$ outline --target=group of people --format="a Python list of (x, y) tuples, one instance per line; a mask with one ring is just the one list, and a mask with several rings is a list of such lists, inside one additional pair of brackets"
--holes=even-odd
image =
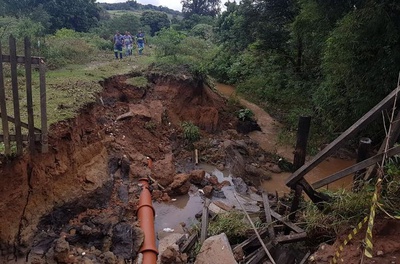
[(113, 40), (114, 48), (115, 59), (122, 59), (123, 57), (123, 50), (125, 50), (125, 56), (129, 56), (132, 55), (133, 51), (133, 44), (136, 40), (136, 42), (138, 49), (138, 54), (142, 56), (145, 42), (145, 37), (144, 33), (140, 30), (136, 36), (134, 37), (129, 33), (131, 32), (126, 31), (124, 35), (121, 35), (119, 31), (116, 31), (116, 35), (115, 33)]

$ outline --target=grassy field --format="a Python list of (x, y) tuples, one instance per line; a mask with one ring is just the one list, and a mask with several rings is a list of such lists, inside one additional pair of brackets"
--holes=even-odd
[[(46, 72), (47, 103), (48, 125), (74, 117), (79, 109), (87, 104), (97, 100), (97, 95), (103, 88), (99, 82), (116, 75), (123, 75), (138, 69), (147, 67), (155, 59), (151, 54), (151, 49), (146, 49), (147, 54), (142, 56), (135, 55), (123, 58), (122, 60), (116, 60), (112, 52), (98, 54), (90, 63), (83, 65), (69, 65), (61, 69)], [(35, 127), (40, 128), (40, 104), (39, 81), (39, 73), (35, 70), (32, 76), (34, 117)], [(23, 66), (20, 66), (18, 79), (21, 115), (21, 121), (27, 123), (26, 92), (24, 70)], [(4, 79), (6, 91), (7, 109), (7, 114), (14, 117), (12, 97), (11, 78), (6, 64), (4, 74)], [(13, 124), (9, 123), (11, 134), (13, 134)], [(2, 142), (0, 145), (0, 154), (2, 151)], [(0, 132), (2, 135), (2, 128), (0, 123)], [(143, 80), (140, 81), (144, 85)]]

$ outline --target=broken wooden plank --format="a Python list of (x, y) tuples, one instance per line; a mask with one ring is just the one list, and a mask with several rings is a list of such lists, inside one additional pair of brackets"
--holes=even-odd
[(310, 253), (312, 252), (308, 251), (303, 258), (299, 263), (299, 264), (303, 264), (306, 263), (306, 262), (310, 256), (312, 254)]
[(236, 195), (236, 193), (234, 193), (234, 197), (235, 197), (239, 205), (246, 216), (251, 225), (254, 230), (256, 235), (269, 259), (273, 264), (275, 264), (275, 262), (268, 249), (262, 239), (257, 229), (254, 224), (249, 215), (246, 211), (244, 207), (239, 200)]
[(276, 238), (276, 242), (280, 243), (281, 244), (296, 242), (302, 240), (303, 240), (307, 237), (307, 233), (305, 232), (301, 233), (298, 233), (286, 235), (278, 236)]
[(208, 224), (209, 218), (208, 220), (209, 214), (208, 206), (210, 205), (211, 201), (209, 198), (205, 198), (204, 204), (203, 207), (202, 215), (201, 228), (200, 243), (203, 243), (207, 237)]
[[(7, 121), (14, 123), (15, 121), (16, 120), (12, 117), (8, 116), (4, 117), (8, 120)], [(29, 127), (28, 124), (21, 121), (21, 127), (22, 127), (26, 129), (30, 128)], [(34, 127), (35, 134), (36, 133), (41, 133), (41, 130), (37, 128)], [(3, 118), (3, 116), (1, 112), (0, 113), (0, 118)]]
[(286, 181), (286, 185), (290, 187), (295, 185), (305, 175), (319, 164), (335, 151), (339, 149), (343, 145), (345, 141), (365, 127), (378, 116), (379, 116), (381, 111), (389, 107), (393, 102), (395, 97), (399, 90), (396, 88), (380, 102), (343, 133), (326, 147), (321, 151), (310, 161), (294, 172)]
[(256, 264), (261, 263), (261, 260), (265, 258), (266, 254), (262, 247), (260, 247), (260, 248), (251, 253), (248, 257), (245, 258), (245, 264)]
[(193, 234), (192, 234), (185, 242), (180, 248), (180, 252), (185, 253), (189, 251), (190, 251), (190, 250), (194, 245), (198, 238), (198, 236), (197, 232)]
[[(261, 245), (258, 240), (258, 238), (256, 234), (253, 235), (241, 243), (235, 246), (233, 249), (234, 252), (240, 248), (244, 250), (248, 247), (253, 246), (257, 246)], [(263, 238), (267, 233), (268, 229), (267, 228), (263, 228), (258, 231), (260, 236)]]
[(271, 210), (269, 202), (268, 194), (267, 194), (264, 192), (262, 192), (262, 196), (263, 200), (264, 208), (266, 219), (266, 223), (268, 227), (268, 231), (270, 239), (273, 241), (274, 241), (275, 237), (275, 233), (274, 231), (272, 219), (271, 213), (270, 209)]
[[(22, 64), (28, 62), (26, 61), (30, 61), (32, 65), (33, 64), (40, 64), (40, 62), (44, 59), (40, 57), (36, 57), (32, 56), (32, 57), (27, 59), (23, 56), (16, 56), (16, 62)], [(9, 55), (2, 55), (0, 54), (2, 57), (2, 61), (5, 62), (10, 62), (11, 60), (11, 56)]]
[[(357, 171), (372, 165), (382, 160), (383, 156), (385, 155), (383, 152), (372, 157), (360, 162), (340, 171), (325, 178), (312, 184), (312, 186), (316, 189), (320, 188), (324, 186), (340, 179)], [(387, 151), (386, 156), (389, 157), (393, 156), (400, 153), (400, 146), (396, 146)]]
[(273, 217), (277, 220), (281, 222), (285, 225), (289, 227), (297, 233), (301, 233), (306, 232), (303, 229), (292, 223), (284, 219), (281, 215), (277, 213), (273, 210), (270, 210), (272, 217)]
[[(16, 135), (9, 135), (8, 137), (10, 141), (16, 141), (17, 137)], [(35, 134), (35, 141), (38, 142), (41, 140), (41, 135), (39, 134)], [(28, 135), (21, 135), (22, 139), (22, 141), (28, 141)], [(0, 133), (0, 142), (3, 142), (4, 140), (4, 135), (1, 135)]]

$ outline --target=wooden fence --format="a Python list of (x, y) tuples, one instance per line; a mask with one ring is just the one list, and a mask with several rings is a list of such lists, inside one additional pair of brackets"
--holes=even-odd
[[(27, 141), (29, 146), (29, 150), (33, 153), (35, 149), (35, 142), (41, 142), (41, 151), (44, 153), (48, 151), (48, 138), (46, 100), (45, 65), (43, 58), (31, 56), (31, 46), (29, 38), (24, 38), (24, 56), (17, 56), (17, 51), (16, 40), (13, 36), (9, 36), (9, 55), (3, 55), (1, 44), (0, 42), (0, 115), (2, 122), (2, 134), (0, 134), (0, 142), (4, 142), (4, 155), (11, 155), (11, 142), (16, 142), (16, 154), (20, 156), (23, 152), (23, 141)], [(32, 77), (32, 65), (37, 65), (39, 71), (40, 113), (41, 128), (36, 128), (34, 124), (33, 99)], [(27, 123), (21, 121), (21, 110), (24, 110), (20, 105), (20, 101), (18, 75), (18, 63), (25, 66), (26, 101), (27, 119)], [(10, 68), (11, 82), (13, 110), (14, 117), (10, 116), (8, 109), (11, 107), (7, 103), (6, 95), (5, 74), (3, 63), (10, 63)], [(9, 122), (15, 124), (13, 129), (9, 126)], [(22, 128), (27, 129), (27, 134), (23, 134)]]

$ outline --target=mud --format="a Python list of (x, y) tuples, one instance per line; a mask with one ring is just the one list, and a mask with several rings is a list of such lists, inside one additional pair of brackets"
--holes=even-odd
[[(170, 186), (176, 174), (190, 172), (193, 168), (193, 149), (183, 137), (180, 124), (184, 121), (191, 121), (202, 129), (201, 138), (195, 145), (199, 150), (202, 161), (221, 166), (228, 166), (232, 158), (225, 151), (225, 144), (241, 149), (242, 162), (261, 164), (252, 154), (267, 156), (266, 152), (259, 149), (255, 143), (235, 131), (237, 119), (234, 115), (235, 110), (228, 107), (225, 99), (203, 84), (201, 80), (190, 78), (184, 80), (148, 73), (149, 85), (145, 88), (138, 88), (124, 83), (131, 75), (113, 77), (102, 82), (104, 89), (98, 96), (98, 101), (84, 107), (76, 118), (63, 121), (51, 126), (49, 138), (50, 150), (46, 154), (26, 152), (21, 158), (3, 159), (0, 169), (0, 239), (1, 263), (29, 260), (33, 263), (51, 263), (55, 261), (77, 262), (89, 259), (99, 263), (105, 259), (134, 259), (137, 252), (125, 252), (122, 247), (134, 248), (130, 243), (140, 245), (141, 237), (135, 226), (135, 210), (137, 195), (137, 179), (151, 174), (162, 186)], [(137, 236), (123, 239), (118, 236), (129, 228)], [(153, 170), (148, 169), (146, 157), (153, 158)]]

